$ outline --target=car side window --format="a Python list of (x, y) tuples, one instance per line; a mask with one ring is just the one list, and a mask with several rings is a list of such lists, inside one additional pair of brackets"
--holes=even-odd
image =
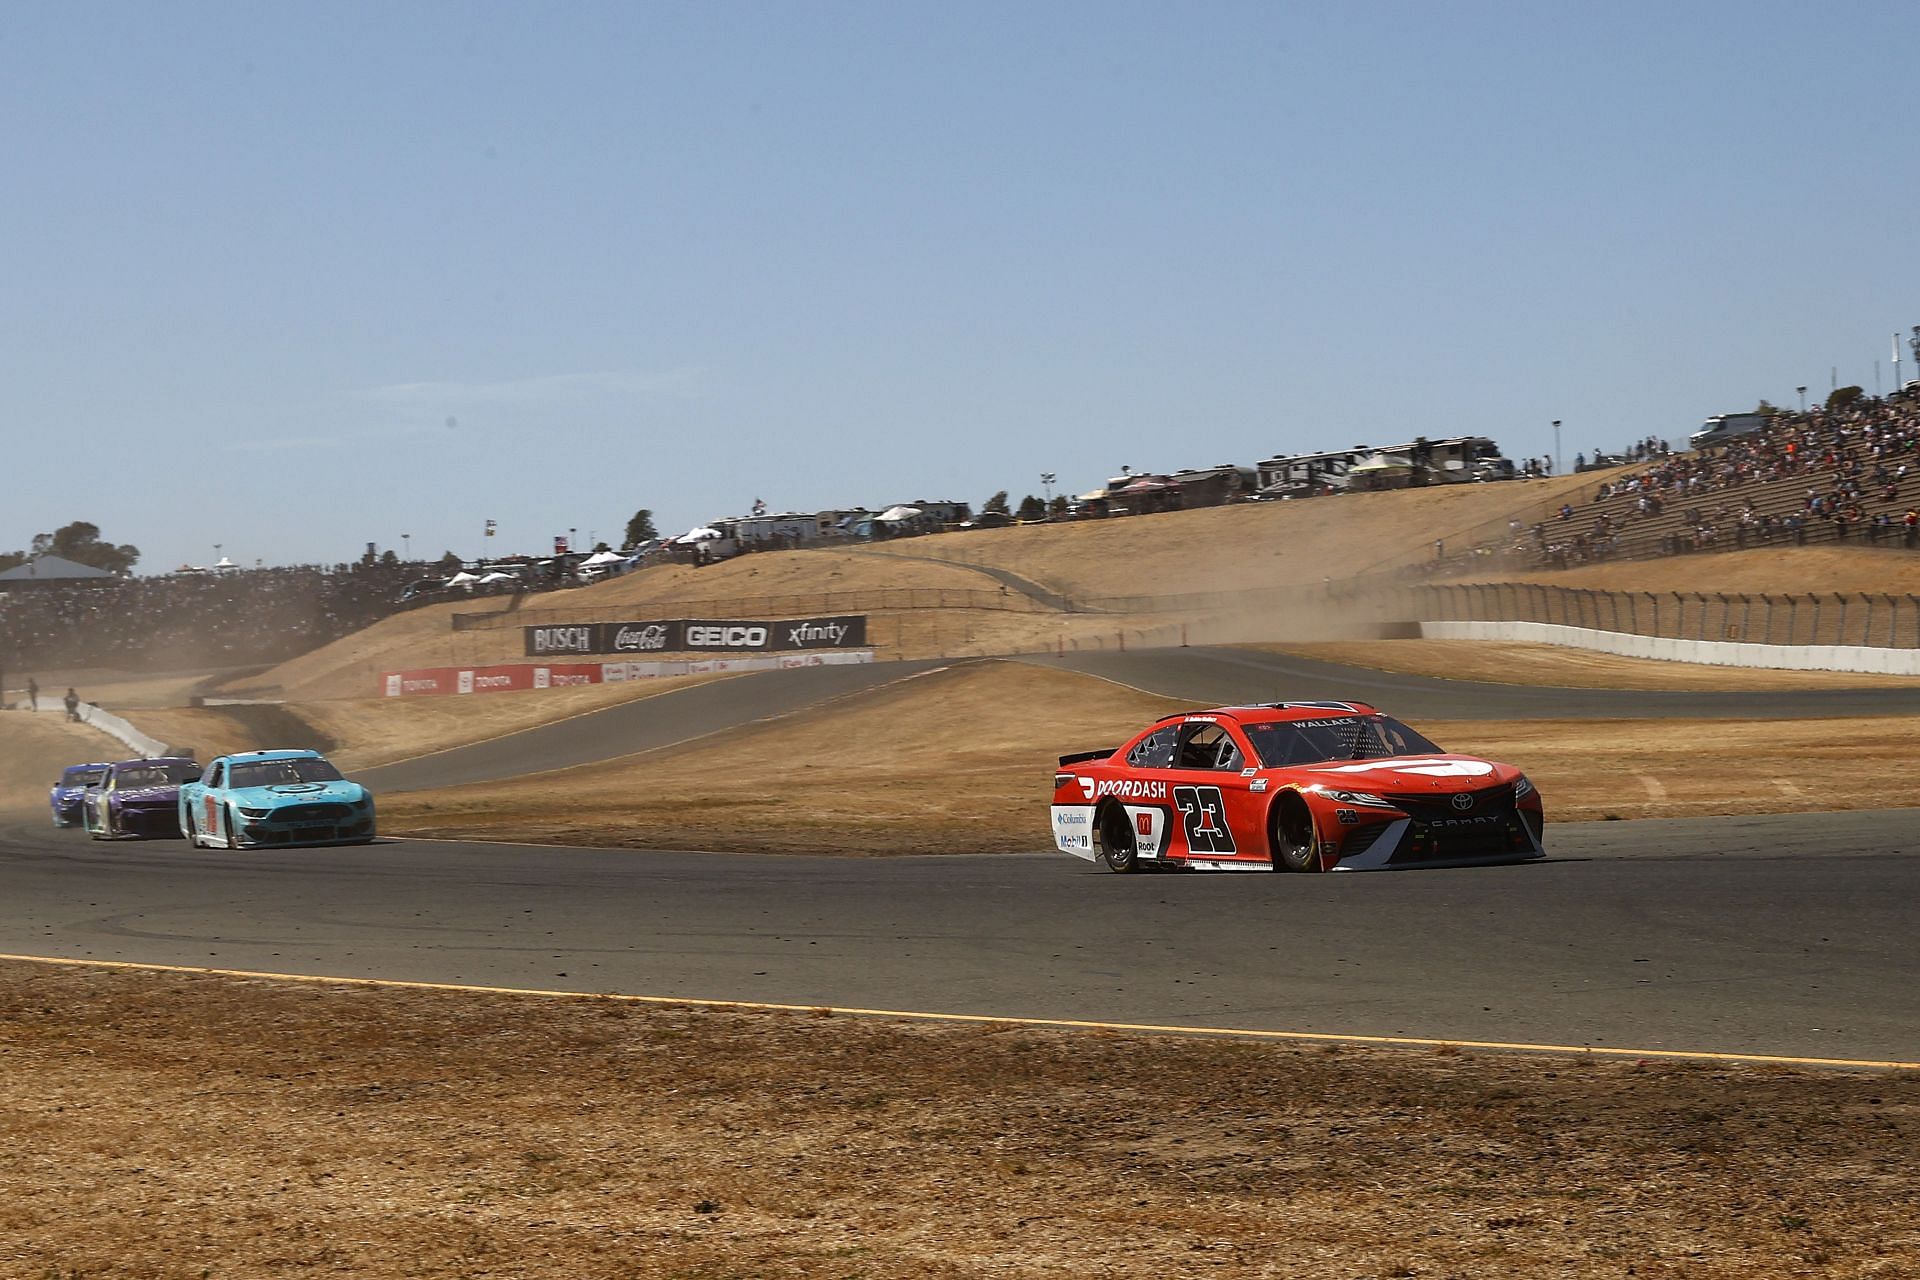
[(1224, 725), (1200, 722), (1187, 724), (1181, 727), (1174, 768), (1190, 770), (1238, 771), (1241, 767), (1242, 755)]
[(1172, 766), (1178, 730), (1176, 726), (1167, 726), (1153, 732), (1139, 742), (1127, 755), (1127, 762), (1131, 767), (1147, 769), (1164, 769)]

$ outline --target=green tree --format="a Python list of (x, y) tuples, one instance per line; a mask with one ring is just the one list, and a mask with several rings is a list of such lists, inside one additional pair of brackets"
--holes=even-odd
[(1826, 408), (1830, 411), (1839, 411), (1851, 408), (1865, 397), (1864, 389), (1857, 385), (1838, 388), (1832, 391), (1826, 401)]
[(396, 553), (390, 547), (380, 555), (379, 562), (383, 567), (397, 567), (399, 563), (399, 559)]
[(436, 567), (450, 574), (458, 572), (465, 566), (459, 555), (448, 549), (436, 563)]
[(631, 547), (658, 537), (651, 510), (643, 508), (638, 510), (628, 523), (625, 532), (624, 546)]
[(1007, 491), (1002, 490), (997, 492), (982, 505), (982, 513), (1009, 514), (1008, 495)]
[(1054, 517), (1064, 517), (1070, 514), (1071, 507), (1068, 499), (1064, 494), (1053, 497), (1050, 509), (1050, 515)]
[(1023, 521), (1034, 520), (1045, 520), (1047, 512), (1045, 502), (1040, 498), (1030, 494), (1024, 497), (1017, 510), (1017, 518)]
[(114, 573), (128, 574), (140, 556), (139, 549), (131, 544), (115, 545), (101, 540), (98, 526), (86, 521), (76, 521), (50, 534), (37, 534), (32, 541), (32, 556), (50, 554)]

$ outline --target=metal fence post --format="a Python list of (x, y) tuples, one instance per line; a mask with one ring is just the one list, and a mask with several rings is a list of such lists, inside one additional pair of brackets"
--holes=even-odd
[(1848, 607), (1848, 596), (1843, 593), (1835, 593), (1839, 606), (1839, 611), (1836, 628), (1836, 644), (1842, 644), (1846, 643), (1846, 623)]

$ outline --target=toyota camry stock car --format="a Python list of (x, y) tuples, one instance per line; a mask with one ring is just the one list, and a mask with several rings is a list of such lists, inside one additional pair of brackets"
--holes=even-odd
[(213, 759), (200, 780), (181, 785), (178, 804), (181, 831), (194, 846), (238, 849), (369, 842), (375, 838), (374, 797), (364, 786), (348, 780), (318, 752), (307, 750), (272, 750), (234, 754)]
[(1515, 766), (1445, 752), (1410, 728), (1363, 703), (1284, 702), (1176, 714), (1164, 717), (1119, 748), (1062, 756), (1054, 781), (1052, 825), (1057, 848), (1122, 873), (1156, 865), (1203, 869), (1321, 871), (1516, 861), (1543, 857), (1541, 796)]
[(201, 777), (201, 766), (186, 757), (158, 757), (115, 762), (107, 767), (99, 783), (85, 790), (82, 800), (82, 825), (95, 840), (130, 838), (173, 838), (181, 834), (178, 818), (178, 792), (181, 784)]

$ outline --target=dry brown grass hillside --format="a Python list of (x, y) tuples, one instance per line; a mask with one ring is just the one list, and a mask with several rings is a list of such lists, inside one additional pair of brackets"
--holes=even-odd
[[(1516, 513), (1530, 518), (1592, 482), (1587, 477), (1356, 495), (1333, 501), (1265, 503), (1090, 522), (941, 534), (877, 546), (756, 554), (706, 567), (660, 566), (593, 586), (526, 598), (523, 610), (570, 619), (630, 617), (635, 609), (738, 601), (744, 613), (843, 610), (871, 614), (875, 643), (887, 657), (1032, 651), (1064, 644), (1112, 644), (1118, 631), (1133, 627), (1148, 640), (1171, 621), (1154, 615), (1124, 620), (1065, 620), (1038, 609), (986, 570), (1003, 570), (1067, 596), (1160, 595), (1315, 584), (1431, 557), (1434, 539), (1455, 539)], [(234, 686), (231, 692), (272, 689), (291, 699), (366, 697), (380, 672), (408, 667), (506, 662), (522, 658), (517, 620), (502, 613), (497, 627), (454, 632), (452, 614), (505, 611), (504, 598), (433, 605), (387, 620)], [(990, 596), (982, 609), (955, 595), (951, 607), (895, 610), (876, 603), (876, 593), (902, 588)]]

